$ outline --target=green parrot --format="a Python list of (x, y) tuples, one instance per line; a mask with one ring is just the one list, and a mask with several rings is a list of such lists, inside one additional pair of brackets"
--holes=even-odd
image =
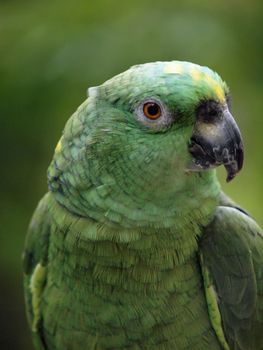
[(88, 97), (67, 122), (48, 171), (49, 190), (40, 202), (31, 220), (23, 257), (26, 308), (36, 350), (71, 350), (138, 349), (253, 350), (263, 349), (263, 240), (262, 231), (252, 218), (221, 191), (215, 168), (224, 164), (229, 182), (239, 172), (243, 163), (243, 144), (240, 132), (230, 111), (229, 89), (220, 76), (209, 68), (186, 62), (174, 61), (149, 63), (135, 66), (96, 87), (88, 89)]

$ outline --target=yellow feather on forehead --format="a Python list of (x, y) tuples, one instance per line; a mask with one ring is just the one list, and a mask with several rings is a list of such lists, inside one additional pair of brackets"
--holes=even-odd
[(205, 74), (203, 78), (205, 82), (211, 89), (214, 93), (217, 99), (221, 102), (223, 102), (225, 98), (225, 96), (223, 88), (217, 80), (210, 75), (209, 74)]
[(215, 98), (221, 102), (224, 102), (225, 98), (225, 94), (223, 86), (220, 83), (217, 79), (207, 72), (203, 71), (200, 66), (193, 65), (192, 67), (182, 64), (182, 62), (169, 62), (167, 63), (166, 63), (163, 70), (165, 74), (177, 74), (181, 75), (186, 74), (191, 77), (194, 83), (200, 83), (202, 82), (208, 86), (209, 86), (215, 97)]
[(201, 71), (196, 68), (195, 67), (190, 70), (190, 74), (192, 78), (195, 82), (199, 82), (197, 81), (201, 80), (202, 76)]
[(181, 63), (177, 62), (170, 62), (166, 64), (164, 68), (164, 73), (169, 74), (182, 74), (184, 72), (183, 65)]

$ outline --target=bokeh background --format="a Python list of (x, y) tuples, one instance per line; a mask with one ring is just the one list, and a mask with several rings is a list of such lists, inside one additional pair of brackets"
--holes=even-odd
[(0, 250), (0, 350), (32, 349), (31, 341), (24, 314), (22, 287), (21, 256), (25, 234), (30, 217), (39, 199), (46, 191), (46, 169), (51, 159), (54, 147), (68, 118), (85, 98), (87, 87), (97, 85), (134, 64), (158, 60), (187, 60), (211, 67), (220, 73), (230, 86), (233, 100), (233, 113), (243, 134), (246, 153), (244, 170), (232, 183), (226, 185), (224, 170), (219, 171), (224, 190), (250, 212), (263, 225), (262, 205), (263, 193), (262, 177), (263, 173), (262, 138), (263, 78), (263, 2), (259, 0), (242, 1), (206, 0), (200, 1), (192, 0), (172, 1), (168, 0), (152, 1), (139, 0), (127, 1), (48, 0), (44, 1), (32, 0), (1, 0), (0, 5), (0, 119), (1, 123), (0, 152), (1, 157)]

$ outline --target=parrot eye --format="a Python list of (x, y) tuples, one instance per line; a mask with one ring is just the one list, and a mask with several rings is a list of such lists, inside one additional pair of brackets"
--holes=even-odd
[(135, 115), (138, 121), (139, 121), (145, 126), (155, 131), (158, 131), (166, 128), (172, 124), (173, 120), (173, 115), (169, 113), (169, 111), (165, 105), (158, 99), (152, 97), (145, 99), (141, 102), (135, 107)]
[(149, 119), (154, 120), (158, 119), (161, 115), (161, 107), (155, 102), (146, 102), (143, 107), (143, 112), (145, 116)]

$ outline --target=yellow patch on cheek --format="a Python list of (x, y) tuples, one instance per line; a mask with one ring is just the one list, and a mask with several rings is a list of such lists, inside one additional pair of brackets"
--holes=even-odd
[(59, 153), (61, 151), (62, 147), (62, 137), (58, 142), (55, 149), (55, 153)]
[(183, 68), (181, 64), (177, 63), (174, 63), (173, 62), (166, 64), (166, 66), (164, 68), (164, 73), (169, 74), (182, 74), (183, 72)]

